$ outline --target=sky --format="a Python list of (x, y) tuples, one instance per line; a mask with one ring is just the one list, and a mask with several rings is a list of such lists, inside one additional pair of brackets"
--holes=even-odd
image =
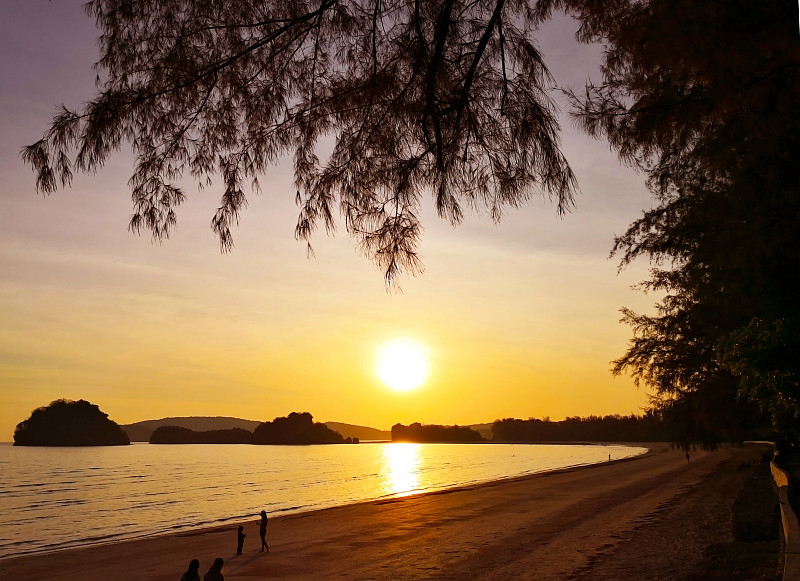
[[(228, 416), (264, 421), (296, 411), (311, 411), (316, 421), (338, 421), (387, 429), (396, 423), (472, 424), (510, 417), (530, 418), (640, 413), (647, 404), (647, 390), (636, 388), (629, 376), (611, 377), (611, 361), (623, 354), (632, 332), (619, 322), (621, 306), (648, 313), (655, 299), (630, 287), (647, 277), (648, 264), (635, 264), (618, 274), (618, 259), (608, 257), (614, 238), (653, 203), (640, 175), (620, 165), (606, 143), (589, 139), (562, 116), (562, 146), (581, 187), (573, 211), (560, 219), (552, 202), (536, 199), (494, 224), (488, 215), (472, 214), (457, 228), (435, 217), (429, 202), (423, 209), (422, 275), (400, 279), (402, 292), (387, 292), (381, 273), (342, 230), (334, 236), (315, 235), (313, 259), (293, 236), (297, 213), (289, 165), (281, 164), (261, 179), (263, 194), (251, 196), (234, 236), (235, 250), (223, 256), (209, 225), (222, 191), (184, 183), (189, 199), (178, 210), (178, 229), (161, 245), (126, 230), (132, 209), (127, 182), (134, 166), (129, 150), (114, 155), (94, 176), (77, 175), (72, 186), (46, 197), (36, 194), (34, 174), (20, 159), (19, 148), (40, 139), (59, 103), (75, 109), (94, 95), (97, 31), (77, 0), (2, 0), (4, 16), (0, 23), (0, 400), (0, 441), (12, 441), (14, 427), (35, 409), (60, 398), (89, 400), (120, 424), (171, 416), (199, 415)], [(538, 42), (559, 85), (581, 88), (589, 77), (596, 78), (602, 48), (575, 43), (576, 22), (561, 16), (543, 27)], [(426, 347), (431, 372), (424, 386), (402, 394), (388, 389), (374, 374), (374, 359), (381, 344), (397, 338), (413, 339)], [(567, 104), (554, 92), (563, 112)]]

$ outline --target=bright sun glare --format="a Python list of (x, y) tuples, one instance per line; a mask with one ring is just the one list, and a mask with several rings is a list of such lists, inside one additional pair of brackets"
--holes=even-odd
[(408, 339), (398, 339), (384, 342), (378, 349), (375, 361), (375, 372), (380, 381), (389, 388), (396, 391), (410, 391), (423, 385), (429, 376), (430, 368), (427, 356), (427, 350), (423, 345), (416, 341)]

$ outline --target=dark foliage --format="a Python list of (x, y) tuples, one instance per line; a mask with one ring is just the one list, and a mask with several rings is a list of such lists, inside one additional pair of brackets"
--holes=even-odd
[(574, 10), (582, 20), (581, 39), (606, 43), (602, 83), (588, 86), (585, 95), (572, 94), (578, 122), (592, 135), (608, 139), (623, 161), (643, 170), (658, 203), (616, 240), (614, 250), (624, 266), (642, 256), (652, 261), (651, 278), (642, 284), (643, 290), (664, 293), (653, 316), (624, 310), (624, 321), (633, 327), (634, 337), (626, 354), (615, 362), (615, 373), (627, 372), (654, 391), (654, 407), (682, 421), (681, 442), (713, 445), (767, 421), (784, 443), (797, 443), (800, 407), (797, 298), (800, 294), (800, 184), (795, 173), (800, 145), (800, 119), (795, 108), (800, 89), (800, 37), (797, 30), (797, 4), (783, 0), (706, 2), (687, 0), (613, 0), (601, 3), (587, 0), (568, 0), (551, 4)]
[(35, 409), (29, 418), (16, 426), (14, 437), (14, 446), (96, 446), (127, 445), (131, 442), (123, 430), (95, 405), (83, 400), (73, 401), (59, 398), (47, 406)]
[[(431, 196), (439, 216), (455, 224), (461, 221), (464, 209), (485, 208), (494, 219), (538, 193), (554, 199), (562, 213), (571, 203), (576, 180), (559, 148), (554, 108), (548, 93), (553, 82), (533, 39), (542, 15), (522, 0), (450, 0), (385, 2), (381, 0), (226, 0), (92, 0), (85, 5), (101, 31), (97, 96), (77, 112), (62, 108), (41, 140), (23, 150), (24, 160), (36, 170), (38, 190), (47, 193), (70, 183), (74, 171), (93, 173), (123, 142), (131, 145), (138, 161), (130, 181), (134, 208), (131, 230), (149, 229), (157, 240), (167, 237), (176, 222), (176, 209), (186, 195), (174, 182), (187, 172), (203, 187), (220, 180), (221, 204), (211, 223), (224, 251), (233, 245), (231, 230), (245, 205), (247, 184), (258, 190), (258, 177), (284, 156), (293, 156), (299, 216), (295, 235), (306, 241), (319, 226), (333, 231), (338, 211), (347, 230), (391, 280), (403, 269), (413, 272), (421, 268), (415, 251), (422, 229), (418, 216), (423, 197)], [(331, 143), (333, 148), (326, 161), (318, 157)]]
[[(300, 214), (295, 235), (306, 241), (320, 225), (332, 231), (338, 210), (346, 228), (391, 280), (402, 270), (418, 271), (419, 211), (424, 196), (430, 195), (440, 216), (457, 224), (466, 208), (487, 208), (493, 219), (537, 193), (556, 199), (560, 211), (568, 207), (576, 184), (558, 146), (557, 127), (547, 92), (551, 79), (533, 40), (537, 25), (555, 9), (568, 10), (581, 20), (580, 40), (606, 44), (601, 81), (572, 96), (575, 120), (591, 135), (607, 139), (623, 161), (643, 171), (658, 202), (614, 242), (622, 267), (643, 256), (654, 266), (642, 289), (663, 294), (651, 316), (622, 311), (634, 334), (628, 351), (614, 363), (614, 373), (627, 372), (653, 391), (653, 408), (673, 423), (679, 443), (711, 446), (769, 424), (783, 449), (800, 447), (800, 368), (797, 299), (800, 294), (800, 183), (796, 177), (800, 122), (795, 107), (800, 90), (800, 51), (796, 4), (787, 0), (606, 0), (475, 0), (398, 1), (362, 0), (287, 1), (93, 0), (86, 5), (101, 30), (98, 93), (81, 111), (61, 110), (42, 139), (23, 150), (23, 159), (36, 170), (38, 190), (47, 193), (71, 182), (73, 171), (94, 172), (123, 142), (131, 144), (138, 161), (130, 182), (134, 207), (131, 230), (149, 229), (157, 240), (168, 236), (185, 193), (173, 183), (187, 172), (205, 186), (214, 178), (222, 181), (222, 202), (211, 223), (224, 251), (232, 246), (231, 230), (246, 202), (244, 189), (282, 156), (292, 154)], [(333, 143), (327, 160), (319, 160), (324, 139)]]
[(462, 426), (423, 425), (419, 423), (413, 423), (408, 426), (400, 424), (395, 424), (391, 430), (392, 442), (398, 442), (481, 442), (485, 440), (478, 432), (468, 427)]
[(257, 444), (278, 444), (289, 445), (312, 444), (336, 444), (343, 443), (344, 439), (339, 433), (332, 430), (323, 423), (314, 422), (311, 414), (307, 412), (300, 413), (292, 412), (286, 417), (277, 417), (273, 421), (261, 423), (253, 432), (252, 443)]
[(226, 429), (222, 430), (196, 431), (190, 429), (177, 426), (160, 426), (150, 436), (149, 443), (154, 444), (248, 444), (252, 443), (252, 433), (247, 430), (239, 428)]
[(508, 418), (494, 422), (492, 429), (494, 442), (570, 442), (581, 441), (604, 442), (647, 442), (668, 441), (672, 440), (669, 428), (658, 415), (649, 413), (643, 416), (631, 415), (627, 416), (613, 415), (606, 416), (570, 417), (560, 421), (533, 418), (526, 420)]
[(776, 458), (777, 464), (787, 473), (789, 481), (788, 491), (789, 501), (795, 513), (800, 515), (800, 450), (793, 448), (779, 453)]

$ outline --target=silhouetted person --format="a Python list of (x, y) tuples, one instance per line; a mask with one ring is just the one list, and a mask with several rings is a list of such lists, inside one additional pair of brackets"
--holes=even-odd
[(241, 555), (242, 553), (244, 541), (246, 535), (243, 531), (243, 526), (239, 526), (237, 536), (237, 555)]
[(222, 558), (216, 558), (213, 563), (208, 572), (204, 576), (203, 581), (224, 581), (224, 576), (222, 570), (224, 562)]
[(200, 563), (196, 558), (190, 561), (188, 569), (182, 576), (180, 581), (200, 581), (199, 572)]
[(687, 451), (685, 456), (688, 464), (689, 461), (690, 463), (690, 455), (688, 451)]
[(262, 553), (266, 548), (266, 552), (269, 552), (269, 548), (265, 538), (266, 536), (268, 522), (268, 518), (266, 513), (263, 509), (260, 514), (261, 518), (260, 523), (259, 534), (261, 541), (261, 551)]

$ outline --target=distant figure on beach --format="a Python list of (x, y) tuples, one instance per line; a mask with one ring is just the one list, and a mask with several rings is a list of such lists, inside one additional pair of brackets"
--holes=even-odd
[(181, 577), (180, 581), (200, 581), (199, 572), (200, 562), (196, 559), (191, 560), (187, 571)]
[(612, 457), (611, 459), (611, 454), (609, 454), (608, 457), (608, 461), (611, 461)]
[(261, 520), (258, 524), (258, 536), (261, 537), (261, 552), (263, 553), (265, 548), (269, 554), (269, 545), (267, 545), (267, 511), (263, 510), (261, 512)]
[(269, 552), (269, 548), (265, 538), (267, 530), (268, 518), (266, 513), (263, 509), (260, 514), (261, 518), (260, 523), (259, 534), (261, 541), (261, 551), (262, 553), (266, 548), (266, 552)]
[(690, 455), (688, 451), (687, 451), (685, 456), (688, 464), (689, 461), (690, 463)]
[(222, 570), (224, 563), (223, 558), (216, 558), (213, 563), (208, 572), (204, 576), (203, 581), (224, 581), (224, 576)]
[(243, 526), (239, 526), (237, 536), (237, 555), (241, 555), (242, 553), (244, 541), (246, 535), (243, 531)]

